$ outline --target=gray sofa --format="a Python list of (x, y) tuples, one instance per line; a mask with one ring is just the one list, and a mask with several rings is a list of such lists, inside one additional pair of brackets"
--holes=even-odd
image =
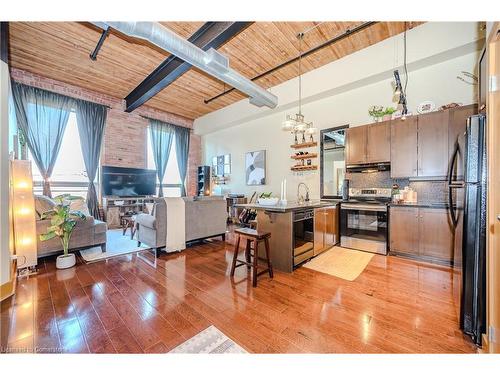
[[(95, 219), (91, 216), (87, 216), (85, 220), (78, 220), (70, 239), (69, 246), (69, 252), (94, 246), (100, 246), (104, 252), (106, 249), (106, 237), (107, 225), (106, 223)], [(41, 257), (61, 252), (63, 249), (60, 239), (56, 237), (46, 241), (41, 241), (38, 235), (45, 233), (50, 225), (50, 220), (36, 220), (37, 244), (37, 251), (38, 257)]]
[[(193, 197), (184, 197), (185, 205), (185, 220), (186, 242), (205, 239), (213, 237), (220, 236), (225, 240), (227, 217), (227, 207), (226, 200), (222, 197), (206, 197), (194, 199)], [(164, 198), (156, 198), (154, 204), (153, 209), (151, 214), (139, 214), (136, 218), (136, 223), (137, 229), (136, 233), (138, 242), (143, 243), (152, 248), (159, 249), (164, 248), (166, 244), (167, 218), (167, 208)]]
[[(73, 251), (94, 246), (99, 246), (106, 252), (106, 237), (107, 223), (95, 219), (92, 216), (86, 215), (86, 219), (77, 221), (69, 242), (69, 251)], [(54, 203), (51, 199), (43, 196), (35, 196), (35, 205), (37, 217), (36, 219), (37, 255), (41, 257), (58, 253), (62, 251), (63, 249), (60, 239), (56, 237), (46, 241), (41, 241), (39, 235), (47, 232), (47, 229), (50, 225), (50, 219), (41, 220), (40, 215), (44, 212), (49, 210)]]

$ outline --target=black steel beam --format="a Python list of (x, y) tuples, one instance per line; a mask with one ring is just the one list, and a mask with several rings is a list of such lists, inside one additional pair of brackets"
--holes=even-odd
[(110, 29), (108, 26), (107, 28), (103, 30), (101, 35), (94, 50), (89, 56), (91, 60), (95, 61), (97, 58), (97, 56), (105, 40), (109, 33)]
[[(186, 72), (191, 68), (190, 64), (175, 56), (171, 55), (163, 62), (131, 92), (125, 97), (126, 105), (125, 112), (131, 112), (143, 104)], [(212, 48), (216, 49), (250, 25), (252, 22), (207, 22), (187, 40), (204, 50)]]
[[(351, 29), (347, 29), (343, 33), (332, 38), (304, 52), (299, 56), (294, 57), (264, 72), (252, 78), (251, 80), (254, 81), (270, 74), (282, 68), (299, 60), (299, 58), (303, 58), (308, 56), (322, 49), (347, 37), (360, 31), (377, 23), (376, 21), (369, 21), (361, 24)], [(204, 103), (207, 104), (235, 90), (235, 88), (230, 88), (213, 97), (204, 100)]]
[(9, 26), (8, 22), (0, 22), (0, 60), (8, 64), (9, 44)]

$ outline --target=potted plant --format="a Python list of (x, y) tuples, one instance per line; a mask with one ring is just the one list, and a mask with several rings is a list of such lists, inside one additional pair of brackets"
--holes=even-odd
[(392, 107), (386, 107), (383, 113), (383, 121), (387, 121), (392, 119), (392, 116), (395, 111), (396, 113), (396, 109)]
[(373, 118), (374, 122), (376, 122), (380, 121), (380, 120), (384, 114), (384, 110), (383, 106), (374, 106), (370, 107), (368, 112), (371, 117)]
[(76, 263), (76, 259), (74, 254), (68, 254), (69, 244), (72, 232), (77, 222), (77, 219), (85, 220), (86, 216), (80, 211), (70, 211), (70, 201), (82, 198), (76, 197), (66, 194), (54, 197), (56, 204), (51, 210), (44, 212), (41, 216), (42, 219), (50, 219), (50, 225), (47, 229), (46, 233), (40, 235), (40, 241), (46, 241), (56, 237), (59, 237), (63, 247), (64, 254), (57, 257), (56, 264), (57, 269), (61, 269), (73, 267)]

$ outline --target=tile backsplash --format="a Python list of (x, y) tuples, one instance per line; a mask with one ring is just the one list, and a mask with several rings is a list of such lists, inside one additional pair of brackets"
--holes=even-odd
[(411, 181), (408, 179), (391, 179), (389, 171), (382, 171), (384, 172), (364, 173), (346, 173), (346, 179), (350, 179), (350, 187), (357, 188), (366, 188), (370, 187), (385, 188), (391, 188), (394, 183), (397, 183), (402, 190), (405, 186), (409, 186), (417, 192), (418, 200), (420, 202), (424, 202), (443, 203), (447, 201), (447, 195), (448, 193), (446, 181)]

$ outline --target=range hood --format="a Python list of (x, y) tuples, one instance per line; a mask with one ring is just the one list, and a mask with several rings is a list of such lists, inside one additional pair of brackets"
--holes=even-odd
[(384, 163), (374, 163), (362, 164), (350, 165), (346, 166), (346, 171), (352, 173), (368, 173), (384, 171), (389, 171), (390, 169), (390, 163), (386, 162)]

